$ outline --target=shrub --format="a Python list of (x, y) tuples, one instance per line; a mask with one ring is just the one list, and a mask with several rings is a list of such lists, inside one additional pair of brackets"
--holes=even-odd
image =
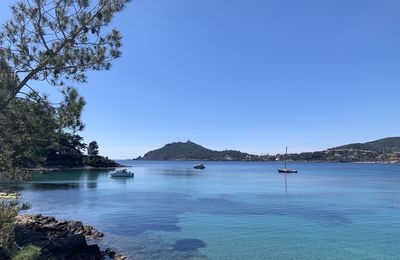
[(25, 247), (15, 255), (12, 259), (13, 260), (34, 260), (38, 258), (40, 254), (40, 248), (30, 245)]
[(0, 259), (7, 258), (11, 251), (12, 247), (14, 243), (14, 219), (18, 213), (19, 210), (16, 202), (7, 200), (0, 200)]

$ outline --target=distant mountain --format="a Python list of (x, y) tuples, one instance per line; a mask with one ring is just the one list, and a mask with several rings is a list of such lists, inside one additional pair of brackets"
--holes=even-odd
[(287, 157), (283, 154), (271, 155), (254, 155), (233, 150), (215, 151), (204, 147), (190, 141), (184, 142), (176, 142), (168, 144), (161, 148), (148, 152), (142, 157), (138, 157), (139, 160), (199, 160), (222, 161), (277, 161), (282, 160), (286, 157), (288, 161), (328, 162), (400, 162), (400, 137), (391, 137), (369, 142), (349, 144), (332, 148), (322, 151), (287, 154)]
[(139, 157), (136, 159), (145, 160), (208, 160), (235, 161), (250, 160), (254, 160), (260, 156), (258, 156), (249, 154), (238, 151), (231, 150), (217, 151), (208, 149), (191, 141), (185, 142), (176, 142), (168, 144), (163, 147), (162, 148), (147, 152), (143, 157)]

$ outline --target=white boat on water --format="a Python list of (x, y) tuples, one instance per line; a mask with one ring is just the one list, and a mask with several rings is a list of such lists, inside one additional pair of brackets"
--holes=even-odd
[(134, 173), (129, 171), (125, 169), (121, 170), (119, 170), (115, 172), (111, 173), (111, 177), (134, 177)]

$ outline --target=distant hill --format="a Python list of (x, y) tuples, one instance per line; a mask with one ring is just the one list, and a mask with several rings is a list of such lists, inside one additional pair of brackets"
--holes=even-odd
[(176, 142), (168, 144), (163, 147), (162, 148), (147, 152), (143, 157), (139, 157), (136, 159), (145, 160), (219, 160), (223, 161), (226, 160), (231, 161), (254, 160), (256, 156), (258, 158), (259, 156), (252, 155), (238, 151), (231, 150), (219, 151), (211, 150), (206, 148), (191, 141), (185, 142)]
[(400, 152), (400, 137), (387, 137), (389, 138), (385, 138), (374, 141), (363, 143), (357, 143), (349, 144), (333, 148), (331, 150), (349, 149), (364, 150), (369, 150), (379, 152)]
[(184, 142), (176, 142), (168, 144), (161, 148), (148, 152), (142, 157), (138, 157), (139, 160), (199, 160), (222, 161), (276, 161), (282, 160), (286, 157), (288, 161), (328, 162), (400, 162), (400, 137), (390, 137), (369, 142), (349, 144), (332, 148), (322, 151), (298, 153), (289, 154), (286, 156), (282, 154), (272, 155), (254, 155), (233, 150), (217, 151), (209, 149), (190, 141)]
[(328, 149), (324, 151), (312, 152), (288, 155), (288, 160), (299, 161), (331, 162), (400, 162), (400, 137), (391, 137), (363, 143), (357, 143), (349, 144)]

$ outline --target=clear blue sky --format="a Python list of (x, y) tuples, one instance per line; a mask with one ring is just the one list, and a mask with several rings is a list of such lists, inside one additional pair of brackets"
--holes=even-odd
[[(135, 0), (115, 19), (115, 26), (119, 27), (124, 36), (123, 57), (115, 61), (111, 71), (90, 73), (89, 84), (79, 87), (88, 102), (83, 118), (87, 126), (82, 133), (86, 141), (97, 140), (101, 148), (101, 153), (112, 158), (132, 158), (172, 141), (189, 139), (212, 149), (235, 149), (258, 154), (282, 152), (287, 144), (291, 152), (317, 150), (351, 142), (362, 142), (389, 136), (399, 136), (400, 124), (400, 0), (331, 0), (327, 1), (311, 0), (254, 0), (248, 1), (224, 0)], [(1, 17), (5, 17), (5, 4), (10, 0), (0, 3)]]

